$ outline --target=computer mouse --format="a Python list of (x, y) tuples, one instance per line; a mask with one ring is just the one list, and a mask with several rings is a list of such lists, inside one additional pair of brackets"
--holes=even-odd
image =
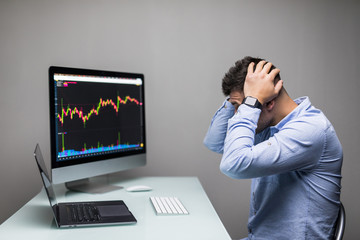
[(127, 188), (126, 187), (126, 191), (131, 192), (138, 192), (151, 191), (152, 189), (151, 187), (143, 185), (134, 185), (136, 186), (131, 186)]

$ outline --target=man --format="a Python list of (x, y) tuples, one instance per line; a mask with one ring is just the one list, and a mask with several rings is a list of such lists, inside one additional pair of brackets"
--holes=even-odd
[(246, 57), (236, 63), (225, 76), (222, 83), (222, 88), (225, 95), (229, 97), (215, 114), (203, 143), (211, 150), (223, 154), (220, 166), (221, 171), (229, 177), (237, 179), (252, 178), (250, 212), (248, 222), (248, 239), (285, 240), (306, 239), (332, 239), (340, 202), (340, 189), (342, 158), (342, 148), (332, 125), (322, 112), (311, 105), (308, 96), (292, 100), (284, 88), (279, 74), (280, 70), (275, 68), (272, 64), (261, 59)]

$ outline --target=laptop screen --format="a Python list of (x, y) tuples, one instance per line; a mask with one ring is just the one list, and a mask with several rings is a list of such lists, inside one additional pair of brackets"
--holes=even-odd
[[(37, 143), (34, 154), (40, 173), (44, 186), (50, 202), (50, 204), (54, 210), (55, 211), (56, 211), (55, 207), (57, 204), (55, 193), (49, 178), (49, 174), (47, 172), (41, 151), (39, 146)], [(55, 218), (56, 220), (56, 215)]]

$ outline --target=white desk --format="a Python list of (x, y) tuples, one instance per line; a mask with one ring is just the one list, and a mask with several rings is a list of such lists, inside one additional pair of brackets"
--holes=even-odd
[[(199, 181), (196, 177), (144, 177), (124, 180), (115, 184), (126, 187), (136, 185), (150, 185), (155, 190), (148, 192), (142, 192), (130, 193), (123, 189), (104, 194), (95, 195), (91, 194), (66, 192), (65, 188), (61, 185), (55, 187), (59, 202), (70, 201), (105, 200), (124, 200), (130, 210), (134, 215), (138, 222), (134, 225), (128, 225), (104, 227), (57, 229), (54, 222), (51, 209), (45, 193), (44, 189), (11, 217), (0, 226), (0, 239), (48, 239), (70, 240), (73, 239), (88, 239), (105, 240), (109, 239), (134, 240), (138, 239), (145, 240), (176, 239), (187, 240), (224, 240), (231, 239), (210, 202)], [(149, 196), (175, 196), (179, 198), (190, 213), (189, 215), (175, 216), (157, 216), (149, 200)]]

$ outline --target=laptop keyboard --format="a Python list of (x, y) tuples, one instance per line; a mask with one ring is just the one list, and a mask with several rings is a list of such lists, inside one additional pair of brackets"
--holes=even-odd
[(155, 210), (157, 215), (185, 215), (189, 214), (189, 213), (184, 206), (177, 197), (150, 197), (151, 202)]
[(100, 215), (98, 210), (96, 207), (89, 204), (75, 204), (69, 206), (70, 212), (71, 217), (72, 221), (77, 222), (90, 222), (99, 221), (100, 219)]

